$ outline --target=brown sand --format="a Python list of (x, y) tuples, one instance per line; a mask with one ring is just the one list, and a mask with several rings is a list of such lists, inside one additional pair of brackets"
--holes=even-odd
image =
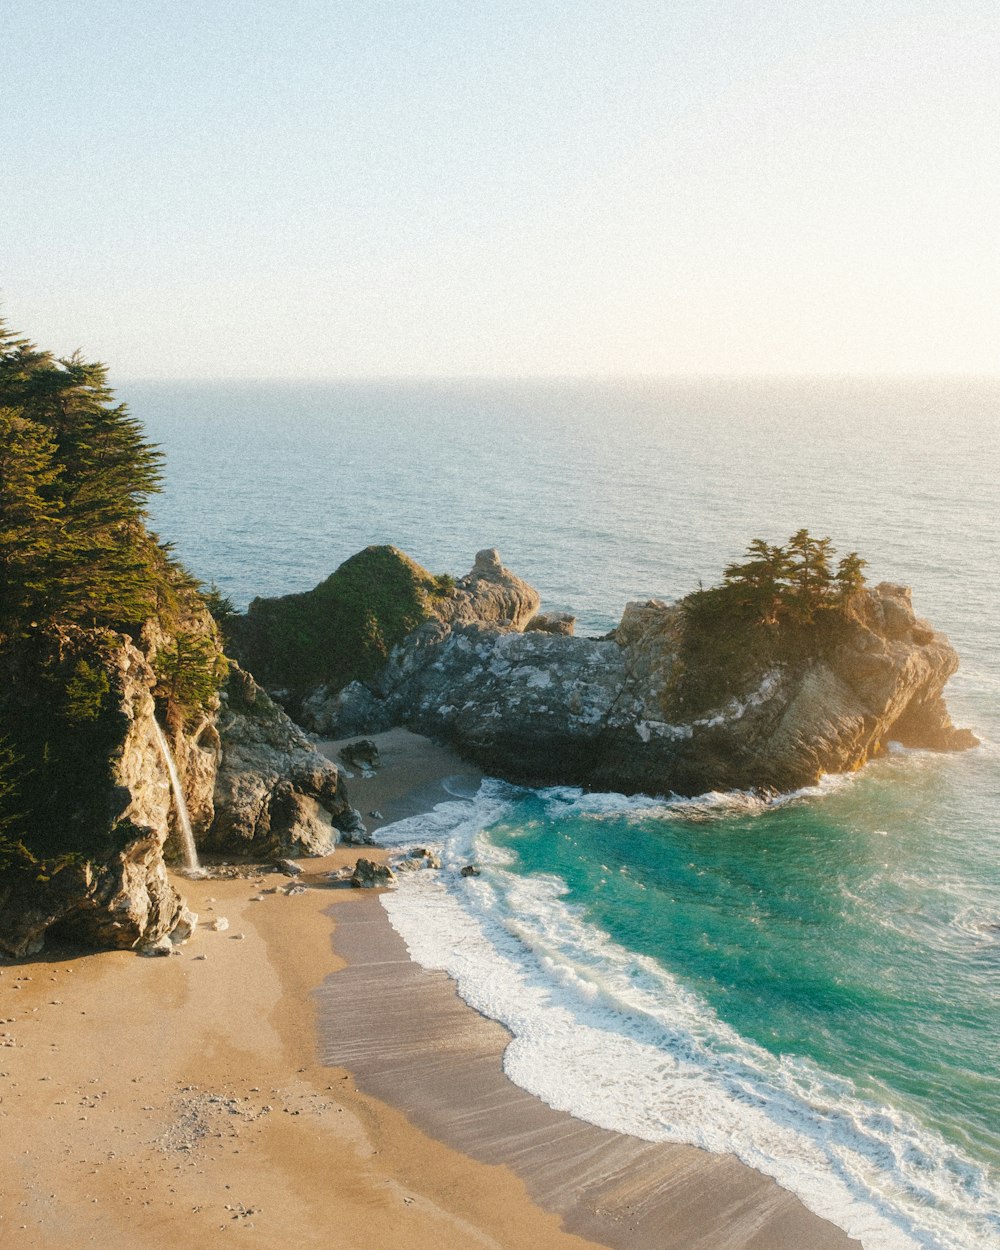
[[(590, 1245), (815, 1250), (855, 1245), (774, 1185), (735, 1162), (683, 1148), (650, 1147), (557, 1114), (506, 1081), (498, 1065), (505, 1034), (459, 1001), (448, 980), (410, 964), (375, 895), (332, 885), (324, 874), (358, 856), (347, 849), (306, 864), (304, 894), (255, 896), (286, 878), (179, 882), (203, 922), (180, 957), (146, 960), (125, 952), (90, 954), (57, 949), (33, 960), (0, 963), (0, 1245), (9, 1250), (71, 1250), (92, 1245), (114, 1250), (243, 1244), (262, 1250), (457, 1250), (461, 1248), (581, 1250)], [(476, 775), (440, 748), (398, 732), (382, 737), (384, 770), (349, 784), (355, 804), (393, 819), (445, 796), (441, 777)], [(321, 1062), (315, 1025), (317, 1000), (322, 1016), (321, 1053), (358, 1074)], [(206, 927), (216, 915), (230, 919), (224, 933)], [(340, 957), (330, 952), (331, 916)]]

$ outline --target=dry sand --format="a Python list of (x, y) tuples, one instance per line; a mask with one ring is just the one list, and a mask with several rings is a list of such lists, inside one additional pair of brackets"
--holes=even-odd
[[(125, 952), (90, 954), (58, 948), (32, 960), (0, 963), (0, 1244), (7, 1250), (73, 1250), (91, 1245), (113, 1250), (242, 1244), (262, 1250), (457, 1250), (468, 1247), (568, 1250), (598, 1245), (726, 1250), (835, 1250), (855, 1244), (766, 1179), (733, 1161), (684, 1148), (644, 1145), (557, 1114), (507, 1081), (499, 1067), (505, 1033), (461, 1003), (447, 979), (412, 965), (375, 895), (334, 885), (324, 875), (360, 853), (346, 848), (322, 860), (304, 861), (304, 893), (258, 895), (286, 877), (178, 882), (202, 922), (179, 957), (146, 960)], [(444, 798), (443, 777), (474, 786), (477, 774), (441, 748), (396, 730), (380, 738), (385, 766), (375, 777), (348, 783), (355, 804), (394, 820)], [(208, 927), (218, 915), (230, 920), (225, 932)]]

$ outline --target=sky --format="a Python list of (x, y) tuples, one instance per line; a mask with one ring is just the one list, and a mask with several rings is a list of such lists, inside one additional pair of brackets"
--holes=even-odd
[(1000, 3), (996, 0), (562, 0), (4, 0), (0, 8), (0, 313), (41, 346), (107, 361), (114, 378), (1000, 373)]

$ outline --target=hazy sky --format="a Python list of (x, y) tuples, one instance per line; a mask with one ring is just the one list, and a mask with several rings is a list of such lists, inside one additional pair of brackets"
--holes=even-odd
[(529, 0), (2, 0), (0, 15), (0, 296), (7, 320), (45, 346), (108, 360), (114, 377), (747, 373), (1000, 371), (1000, 2), (996, 0)]

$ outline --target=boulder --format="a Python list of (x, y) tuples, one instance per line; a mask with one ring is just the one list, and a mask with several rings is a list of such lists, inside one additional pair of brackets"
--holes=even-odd
[(575, 617), (567, 612), (554, 613), (537, 613), (530, 619), (525, 627), (525, 633), (534, 631), (563, 636), (573, 636), (575, 631)]
[(395, 874), (387, 864), (380, 864), (365, 858), (359, 858), (350, 880), (351, 886), (357, 888), (387, 888), (393, 886), (396, 882)]
[(169, 935), (170, 940), (176, 944), (183, 944), (195, 935), (198, 922), (198, 915), (185, 906), (181, 911)]
[(424, 869), (440, 870), (441, 866), (440, 857), (432, 850), (425, 847), (415, 847), (405, 856), (393, 862), (392, 867), (397, 872), (406, 872)]
[(375, 742), (369, 738), (364, 738), (346, 745), (339, 751), (340, 758), (351, 767), (356, 767), (366, 769), (377, 769), (381, 763), (379, 751)]

